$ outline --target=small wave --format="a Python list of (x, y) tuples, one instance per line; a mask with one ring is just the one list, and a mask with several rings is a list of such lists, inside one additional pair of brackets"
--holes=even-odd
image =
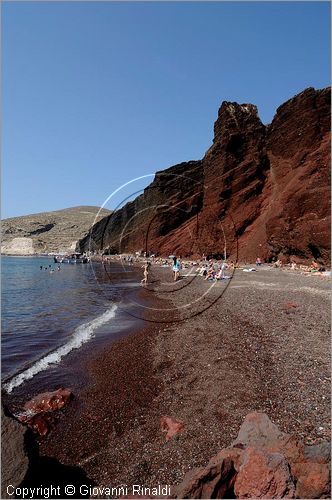
[(72, 336), (67, 343), (39, 360), (30, 367), (12, 378), (9, 382), (3, 385), (3, 386), (7, 393), (11, 393), (14, 388), (19, 386), (25, 381), (30, 379), (38, 373), (47, 369), (50, 365), (59, 363), (59, 361), (71, 351), (79, 348), (93, 337), (94, 331), (99, 327), (106, 323), (114, 317), (117, 307), (114, 303), (113, 306), (99, 317), (76, 328)]

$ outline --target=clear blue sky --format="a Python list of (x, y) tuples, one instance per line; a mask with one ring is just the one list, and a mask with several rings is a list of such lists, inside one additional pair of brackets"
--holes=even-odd
[[(212, 142), (214, 122), (222, 100), (255, 103), (264, 123), (270, 123), (278, 105), (307, 87), (322, 88), (330, 84), (330, 7), (328, 2), (143, 3), (15, 2), (2, 4), (2, 69), (3, 101), (2, 162), (3, 218), (78, 205), (100, 205), (118, 187), (136, 177), (150, 174), (182, 161), (201, 158)], [(151, 176), (133, 184), (110, 200), (106, 207), (112, 208), (124, 198), (151, 181)]]

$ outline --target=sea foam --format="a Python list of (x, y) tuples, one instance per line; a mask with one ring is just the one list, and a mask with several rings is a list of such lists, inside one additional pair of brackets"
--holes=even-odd
[(12, 378), (9, 382), (5, 383), (3, 386), (7, 393), (11, 393), (14, 388), (19, 386), (25, 381), (30, 379), (40, 372), (46, 370), (51, 365), (59, 363), (61, 359), (73, 350), (79, 348), (93, 337), (96, 329), (111, 320), (115, 315), (117, 307), (114, 303), (111, 308), (96, 318), (76, 328), (72, 336), (67, 343), (48, 354), (36, 362), (30, 367)]

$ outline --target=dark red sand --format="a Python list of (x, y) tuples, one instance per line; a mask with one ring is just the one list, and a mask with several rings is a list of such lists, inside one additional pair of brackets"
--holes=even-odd
[[(251, 411), (263, 411), (284, 431), (294, 433), (311, 444), (329, 438), (330, 421), (329, 316), (329, 285), (328, 281), (279, 270), (266, 269), (249, 275), (238, 270), (222, 299), (198, 315), (177, 323), (159, 323), (147, 322), (146, 327), (112, 345), (88, 363), (87, 369), (93, 383), (78, 393), (51, 434), (41, 442), (41, 454), (56, 457), (62, 464), (80, 466), (93, 481), (106, 486), (141, 484), (148, 486), (178, 483), (190, 468), (206, 464), (209, 458), (235, 438), (245, 415)], [(161, 311), (153, 311), (150, 316), (160, 320), (170, 317), (170, 312), (162, 312), (166, 308), (176, 308), (189, 302), (202, 311), (202, 302), (193, 303), (197, 296), (208, 289), (209, 284), (200, 278), (181, 291), (159, 295), (143, 292), (153, 306)], [(185, 422), (185, 431), (167, 442), (159, 427), (161, 415), (171, 416)], [(160, 293), (171, 284), (157, 284), (158, 280), (171, 281), (169, 269), (154, 268), (151, 274)], [(225, 284), (219, 284), (204, 300), (211, 304)], [(185, 314), (186, 309), (174, 311), (174, 320)], [(285, 303), (295, 302), (297, 307), (287, 308)]]

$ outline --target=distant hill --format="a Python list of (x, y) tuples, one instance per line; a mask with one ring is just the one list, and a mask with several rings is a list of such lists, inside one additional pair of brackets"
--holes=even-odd
[[(4, 219), (1, 224), (1, 232), (2, 236), (1, 247), (1, 253), (9, 255), (29, 255), (37, 253), (52, 252), (59, 252), (75, 251), (78, 240), (86, 236), (93, 224), (111, 213), (109, 210), (93, 206), (79, 206), (51, 212), (45, 212), (29, 215)], [(100, 209), (100, 214), (96, 217)]]

